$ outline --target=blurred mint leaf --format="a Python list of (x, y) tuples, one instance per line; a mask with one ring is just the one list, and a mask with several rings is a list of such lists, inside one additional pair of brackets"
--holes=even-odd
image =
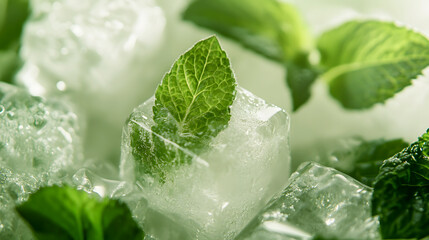
[(345, 108), (354, 109), (361, 109), (368, 108), (377, 103), (381, 103), (412, 83), (411, 80), (416, 78), (429, 64), (429, 41), (425, 36), (404, 27), (400, 27), (392, 23), (376, 21), (351, 21), (324, 33), (317, 42), (321, 55), (321, 64), (326, 70), (324, 77), (329, 83), (331, 95), (339, 101)]
[(268, 58), (282, 63), (292, 61), (299, 55), (310, 51), (312, 47), (312, 39), (309, 35), (306, 24), (303, 21), (298, 11), (290, 4), (275, 0), (193, 0), (183, 14), (183, 18), (203, 27), (213, 30), (237, 41), (246, 47)]
[(352, 172), (347, 172), (347, 174), (353, 177), (363, 183), (369, 186), (373, 186), (375, 179), (384, 160), (391, 157), (402, 150), (402, 149), (406, 148), (409, 144), (401, 139), (388, 140), (380, 139), (381, 140), (364, 141), (353, 151), (354, 159), (354, 164)]
[[(137, 169), (146, 173), (151, 173), (159, 176), (162, 182), (169, 168), (190, 161), (185, 153), (176, 149), (171, 149), (165, 145), (163, 137), (185, 149), (189, 149), (197, 153), (207, 145), (209, 140), (216, 136), (220, 131), (226, 128), (231, 117), (230, 108), (235, 98), (235, 92), (236, 82), (226, 54), (221, 48), (217, 38), (213, 36), (197, 43), (174, 63), (170, 71), (165, 76), (155, 92), (155, 104), (153, 108), (153, 119), (155, 124), (150, 135), (148, 129), (143, 129), (134, 122), (131, 135), (131, 145), (133, 149), (133, 155), (137, 162)], [(129, 121), (133, 122), (134, 116), (132, 115)]]
[(12, 82), (14, 75), (21, 65), (21, 60), (19, 57), (20, 40), (23, 28), (24, 25), (30, 14), (29, 4), (28, 0), (1, 0), (0, 3), (0, 81), (8, 82)]
[(104, 199), (97, 199), (88, 195), (86, 192), (67, 187), (54, 186), (42, 188), (30, 196), (29, 200), (16, 208), (17, 212), (26, 220), (31, 227), (35, 236), (40, 240), (64, 239), (81, 240), (96, 240), (109, 239), (113, 240), (130, 239), (142, 240), (144, 233), (133, 219), (130, 211), (126, 205), (116, 200)]
[(304, 104), (309, 100), (311, 94), (310, 90), (312, 85), (319, 75), (319, 71), (316, 67), (311, 65), (308, 61), (305, 60), (301, 62), (291, 63), (287, 64), (287, 72), (286, 81), (291, 91), (293, 106), (293, 110), (296, 111)]
[(427, 146), (429, 130), (419, 140), (397, 154), (383, 162), (374, 185), (374, 192), (372, 198), (372, 211), (373, 215), (379, 215), (380, 225), (381, 231), (383, 238), (416, 238), (420, 239), (429, 235), (429, 157), (425, 155), (423, 146)]
[(13, 49), (14, 50), (1, 51), (0, 49), (0, 82), (6, 82), (11, 83), (13, 80), (15, 73), (18, 71), (22, 64), (22, 62), (19, 56), (18, 51)]

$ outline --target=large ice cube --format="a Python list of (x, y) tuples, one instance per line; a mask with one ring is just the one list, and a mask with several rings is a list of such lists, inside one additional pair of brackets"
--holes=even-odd
[(160, 63), (152, 60), (162, 39), (165, 19), (162, 9), (156, 5), (155, 0), (94, 0), (88, 1), (66, 0), (31, 0), (34, 9), (32, 18), (27, 23), (23, 34), (21, 56), (25, 63), (17, 77), (19, 83), (27, 88), (33, 95), (49, 97), (58, 95), (69, 98), (78, 105), (79, 109), (88, 120), (88, 129), (86, 149), (87, 156), (105, 161), (108, 157), (115, 160), (119, 159), (121, 128), (125, 119), (134, 106), (151, 95), (157, 83), (151, 79), (158, 79), (160, 73), (155, 70)]
[(334, 169), (322, 166), (315, 163), (303, 163), (298, 171), (293, 174), (289, 180), (290, 184), (282, 193), (243, 230), (238, 239), (255, 239), (254, 235), (260, 234), (265, 231), (274, 236), (278, 236), (278, 238), (265, 238), (268, 239), (305, 239), (305, 237), (298, 238), (293, 232), (287, 230), (287, 225), (292, 225), (311, 234), (328, 238), (349, 239), (379, 239), (379, 233), (378, 231), (379, 223), (377, 218), (372, 217), (370, 204), (371, 202), (372, 188), (367, 186), (344, 174)]
[(38, 97), (31, 96), (25, 91), (14, 86), (0, 82), (0, 203), (0, 239), (28, 239), (29, 233), (23, 223), (17, 218), (13, 208), (16, 204), (26, 200), (30, 193), (38, 189), (41, 185), (54, 183), (64, 176), (68, 169), (75, 164), (79, 164), (82, 159), (82, 147), (76, 115), (60, 103), (53, 101), (46, 101)]
[[(135, 109), (124, 128), (123, 135), (121, 163), (121, 176), (129, 181), (135, 182), (140, 186), (143, 197), (148, 201), (149, 209), (161, 213), (154, 218), (165, 217), (165, 221), (157, 220), (158, 224), (153, 231), (159, 230), (172, 239), (186, 236), (190, 239), (231, 239), (256, 215), (272, 196), (283, 189), (288, 179), (290, 162), (288, 136), (289, 126), (289, 119), (287, 114), (280, 108), (267, 103), (249, 92), (241, 88), (237, 88), (237, 96), (231, 108), (231, 119), (227, 128), (221, 132), (211, 141), (209, 149), (197, 156), (192, 151), (180, 147), (176, 144), (160, 136), (154, 135), (153, 139), (163, 141), (168, 151), (175, 151), (177, 156), (186, 156), (192, 159), (190, 164), (177, 164), (165, 173), (165, 182), (160, 181), (136, 167), (132, 149), (130, 135), (136, 126), (143, 132), (149, 132), (154, 123), (152, 119), (152, 107), (154, 103), (153, 97)], [(146, 214), (147, 223), (151, 222), (151, 214)], [(172, 228), (168, 222), (174, 222), (178, 227)], [(180, 229), (181, 233), (174, 233), (175, 229)], [(172, 159), (173, 165), (176, 160), (180, 163), (180, 159)]]

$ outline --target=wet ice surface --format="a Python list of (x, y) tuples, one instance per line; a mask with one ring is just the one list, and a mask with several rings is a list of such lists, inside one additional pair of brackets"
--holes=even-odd
[[(252, 221), (240, 235), (240, 239), (258, 239), (254, 236), (264, 236), (264, 239), (308, 239), (309, 234), (330, 238), (349, 239), (379, 239), (378, 226), (379, 226), (378, 219), (371, 216), (371, 210), (370, 203), (372, 192), (371, 188), (338, 171), (331, 168), (324, 167), (315, 163), (305, 163), (301, 165), (300, 169), (291, 176), (289, 185), (274, 202), (262, 212)], [(287, 230), (287, 225), (291, 225), (301, 231), (301, 237), (292, 231)]]
[(46, 101), (39, 97), (30, 96), (27, 92), (11, 85), (0, 83), (0, 161), (3, 165), (12, 169), (17, 172), (35, 173), (43, 171), (56, 172), (75, 163), (82, 158), (82, 149), (78, 121), (76, 115), (65, 106), (58, 102), (52, 101)]
[(60, 182), (70, 167), (82, 162), (82, 145), (76, 115), (61, 103), (53, 101), (46, 101), (38, 97), (31, 96), (25, 91), (14, 86), (0, 82), (0, 192), (0, 239), (20, 239), (22, 234), (28, 234), (27, 228), (17, 218), (12, 210), (13, 206), (26, 200), (31, 192), (37, 190), (40, 186)]
[[(232, 239), (247, 223), (268, 201), (272, 196), (283, 189), (289, 176), (289, 145), (288, 141), (289, 121), (288, 115), (281, 109), (273, 105), (268, 104), (242, 88), (238, 88), (237, 97), (232, 106), (231, 112), (232, 116), (227, 128), (218, 134), (211, 142), (208, 150), (197, 156), (188, 150), (179, 148), (164, 140), (167, 146), (188, 155), (193, 159), (191, 164), (181, 166), (167, 173), (166, 183), (162, 183), (148, 175), (138, 175), (134, 165), (134, 159), (130, 145), (130, 129), (133, 122), (137, 123), (148, 132), (153, 124), (152, 115), (153, 97), (133, 111), (129, 123), (124, 127), (121, 162), (121, 176), (128, 181), (135, 182), (140, 186), (141, 193), (149, 204), (149, 209), (145, 216), (149, 225), (145, 228), (149, 233), (162, 234), (162, 239)], [(156, 226), (153, 222), (159, 222)]]
[(18, 83), (26, 87), (33, 95), (44, 96), (60, 96), (74, 102), (79, 110), (78, 115), (88, 123), (88, 132), (85, 146), (86, 154), (92, 158), (96, 157), (104, 161), (112, 159), (119, 160), (121, 128), (125, 119), (134, 106), (150, 96), (156, 83), (154, 79), (159, 79), (156, 63), (152, 60), (161, 41), (165, 24), (165, 19), (162, 9), (157, 6), (153, 0), (104, 0), (88, 1), (64, 0), (32, 0), (33, 14), (23, 32), (21, 56), (25, 63), (23, 67), (17, 76)]

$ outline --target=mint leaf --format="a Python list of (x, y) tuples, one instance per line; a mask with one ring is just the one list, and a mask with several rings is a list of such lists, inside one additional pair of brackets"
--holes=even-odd
[(28, 0), (2, 0), (0, 3), (0, 81), (8, 82), (12, 82), (13, 77), (21, 65), (21, 60), (19, 57), (20, 40), (23, 28), (24, 25), (30, 14), (29, 4)]
[(211, 29), (225, 36), (236, 40), (244, 46), (270, 59), (283, 63), (292, 61), (298, 56), (311, 50), (312, 46), (312, 40), (309, 36), (306, 25), (295, 7), (290, 4), (281, 1), (273, 0), (194, 0), (188, 7), (183, 14), (183, 18), (203, 27)]
[(356, 109), (368, 108), (377, 103), (383, 102), (410, 84), (412, 79), (416, 78), (429, 64), (429, 40), (422, 35), (406, 28), (397, 26), (395, 24), (377, 21), (352, 21), (344, 24), (323, 34), (317, 43), (321, 54), (321, 63), (327, 71), (324, 77), (329, 82), (331, 95), (338, 100), (345, 108)]
[[(235, 98), (235, 92), (236, 82), (226, 54), (221, 48), (217, 39), (214, 36), (199, 42), (191, 49), (180, 57), (165, 76), (155, 92), (155, 104), (153, 108), (153, 119), (155, 124), (151, 129), (152, 133), (137, 124), (139, 116), (131, 115), (129, 122), (131, 129), (130, 137), (133, 155), (136, 161), (136, 168), (139, 173), (149, 173), (158, 177), (162, 183), (167, 173), (173, 168), (191, 162), (190, 156), (182, 149), (190, 150), (194, 153), (198, 153), (206, 147), (209, 140), (216, 136), (220, 131), (226, 128), (231, 117), (230, 108)], [(166, 145), (165, 138), (172, 142)]]
[(295, 63), (291, 63), (287, 64), (287, 74), (286, 81), (288, 85), (291, 90), (293, 105), (293, 110), (296, 111), (304, 104), (309, 100), (311, 94), (310, 89), (312, 85), (319, 75), (319, 71), (316, 67), (311, 65), (305, 58), (304, 61), (299, 62)]
[[(201, 144), (215, 136), (228, 125), (230, 117), (230, 109), (235, 97), (235, 90), (236, 82), (230, 66), (230, 62), (225, 53), (221, 48), (216, 37), (213, 36), (205, 40), (198, 42), (192, 49), (181, 56), (174, 64), (171, 70), (164, 77), (155, 94), (155, 105), (153, 109), (155, 122), (158, 126), (155, 131), (172, 140), (177, 140), (180, 145), (185, 146)], [(169, 131), (171, 134), (164, 134)]]
[(116, 200), (103, 199), (99, 200), (88, 195), (86, 192), (77, 190), (66, 186), (64, 187), (53, 186), (42, 188), (38, 191), (30, 196), (29, 200), (16, 208), (17, 212), (28, 222), (32, 229), (35, 236), (40, 240), (63, 239), (83, 240), (85, 239), (92, 240), (113, 239), (111, 240), (130, 239), (143, 239), (144, 233), (132, 218), (130, 211), (126, 205)]
[(384, 161), (379, 174), (376, 178), (372, 200), (372, 211), (373, 215), (379, 215), (380, 225), (381, 231), (383, 238), (422, 238), (429, 235), (429, 157), (425, 155), (423, 146), (427, 146), (429, 130), (426, 134), (416, 142), (392, 157)]

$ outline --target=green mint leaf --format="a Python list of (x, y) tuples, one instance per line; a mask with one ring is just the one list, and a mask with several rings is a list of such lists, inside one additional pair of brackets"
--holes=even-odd
[[(136, 170), (139, 175), (147, 173), (159, 178), (160, 182), (164, 182), (167, 175), (170, 170), (187, 163), (191, 161), (189, 154), (185, 153), (185, 149), (197, 153), (204, 150), (210, 140), (227, 126), (231, 116), (230, 108), (235, 98), (235, 92), (236, 82), (226, 54), (221, 48), (217, 38), (213, 36), (198, 43), (175, 62), (170, 71), (165, 76), (155, 92), (155, 104), (153, 108), (153, 118), (155, 125), (149, 130), (137, 124), (141, 116), (132, 114), (128, 122), (131, 127), (130, 137), (133, 157), (136, 161)], [(165, 139), (172, 143), (165, 144)]]
[(288, 85), (291, 90), (293, 106), (293, 110), (296, 111), (304, 104), (309, 100), (311, 94), (310, 89), (312, 85), (319, 75), (319, 70), (315, 67), (308, 63), (308, 61), (302, 61), (302, 63), (296, 62), (298, 63), (291, 63), (287, 64), (287, 72), (286, 81)]
[(203, 27), (208, 28), (237, 41), (246, 47), (270, 59), (283, 63), (292, 61), (301, 54), (309, 52), (312, 48), (312, 40), (309, 36), (306, 25), (295, 7), (282, 1), (272, 0), (194, 0), (188, 7), (183, 14), (183, 18)]
[(345, 108), (354, 109), (368, 108), (377, 103), (381, 103), (412, 83), (411, 80), (416, 78), (429, 64), (429, 40), (422, 35), (406, 28), (397, 26), (395, 24), (377, 21), (352, 21), (344, 24), (323, 34), (317, 43), (321, 54), (321, 63), (327, 71), (324, 77), (329, 82), (331, 95), (339, 101)]
[(155, 105), (153, 109), (154, 116), (154, 120), (157, 125), (154, 131), (172, 140), (184, 147), (192, 148), (197, 145), (200, 145), (215, 136), (228, 125), (230, 118), (230, 107), (234, 101), (236, 82), (227, 57), (225, 52), (222, 50), (217, 38), (213, 36), (205, 40), (199, 42), (190, 50), (180, 57), (174, 64), (171, 70), (164, 77), (155, 94)]
[(81, 240), (95, 240), (110, 239), (114, 240), (127, 239), (143, 239), (144, 233), (133, 219), (130, 211), (126, 205), (116, 200), (102, 199), (97, 199), (88, 195), (86, 192), (77, 190), (66, 186), (64, 187), (53, 186), (42, 188), (30, 196), (29, 200), (21, 205), (16, 207), (17, 212), (26, 220), (31, 227), (35, 236), (40, 240), (64, 239)]
[(425, 155), (424, 150), (421, 146), (427, 146), (429, 130), (425, 135), (405, 149), (392, 157), (384, 161), (379, 174), (376, 178), (372, 200), (372, 213), (379, 216), (381, 231), (383, 238), (422, 238), (429, 235), (429, 200), (429, 157)]
[(30, 14), (29, 4), (28, 0), (2, 0), (0, 3), (0, 81), (8, 82), (12, 82), (13, 78), (15, 74), (21, 66), (21, 60), (19, 57), (20, 40), (23, 28), (24, 25)]

